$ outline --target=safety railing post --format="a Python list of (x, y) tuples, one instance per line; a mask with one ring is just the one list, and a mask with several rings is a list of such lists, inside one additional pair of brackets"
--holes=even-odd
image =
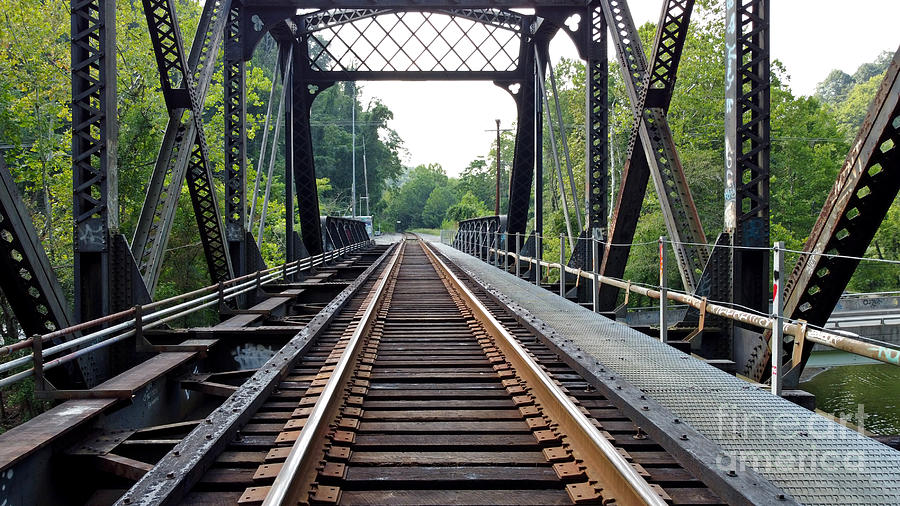
[(772, 366), (771, 373), (771, 393), (775, 395), (781, 395), (782, 385), (782, 378), (781, 374), (783, 346), (783, 291), (781, 288), (781, 274), (784, 270), (784, 242), (779, 241), (774, 244), (773, 281), (773, 303), (774, 321), (772, 334), (770, 343), (771, 347)]
[(479, 239), (479, 252), (478, 256), (481, 261), (487, 262), (487, 250), (488, 246), (487, 235), (483, 231), (479, 231), (478, 237)]
[(31, 342), (32, 346), (32, 361), (34, 373), (34, 388), (36, 396), (40, 398), (40, 394), (46, 393), (47, 387), (45, 383), (43, 363), (44, 363), (43, 350), (43, 337), (37, 334), (32, 336)]
[(599, 265), (599, 246), (598, 241), (595, 237), (591, 237), (591, 254), (592, 260), (591, 264), (592, 274), (592, 309), (595, 313), (599, 311), (599, 279), (598, 275)]
[(535, 275), (534, 282), (536, 286), (540, 285), (541, 274), (542, 270), (541, 261), (542, 254), (541, 237), (539, 232), (535, 231), (535, 251), (534, 256), (535, 260), (534, 263), (535, 267), (534, 274)]
[(504, 232), (504, 270), (509, 273), (509, 234)]
[(500, 244), (500, 235), (499, 230), (496, 230), (494, 234), (494, 266), (499, 268), (500, 261), (499, 263)]
[(564, 234), (560, 234), (560, 255), (559, 262), (560, 260), (559, 277), (559, 293), (560, 297), (565, 297), (565, 280), (566, 276), (565, 267), (565, 238)]
[(521, 277), (520, 252), (520, 233), (517, 232), (515, 235), (515, 273), (517, 278)]
[(666, 247), (667, 238), (664, 236), (659, 237), (659, 265), (660, 287), (660, 340), (665, 343), (669, 341), (667, 334), (668, 329), (667, 316), (667, 291), (666, 283), (668, 272), (668, 265)]

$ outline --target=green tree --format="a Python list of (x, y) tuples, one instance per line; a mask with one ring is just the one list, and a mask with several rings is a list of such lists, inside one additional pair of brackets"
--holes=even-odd
[(446, 213), (446, 219), (457, 222), (465, 220), (488, 215), (490, 213), (484, 202), (480, 200), (471, 192), (466, 192), (458, 202), (449, 208)]
[(458, 198), (457, 193), (454, 187), (455, 180), (450, 179), (446, 185), (442, 186), (438, 186), (434, 188), (426, 201), (422, 212), (423, 218), (424, 226), (432, 228), (440, 227), (445, 217), (448, 208), (455, 204)]
[(391, 220), (400, 222), (401, 227), (406, 228), (426, 227), (431, 226), (426, 220), (423, 213), (423, 208), (436, 187), (444, 187), (448, 185), (448, 178), (439, 163), (430, 165), (419, 165), (408, 172), (404, 181), (398, 186), (390, 191), (387, 200), (386, 216)]

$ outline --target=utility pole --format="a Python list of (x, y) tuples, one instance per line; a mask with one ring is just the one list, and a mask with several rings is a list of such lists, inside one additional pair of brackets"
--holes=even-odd
[(356, 118), (355, 112), (356, 98), (356, 82), (351, 83), (353, 89), (351, 106), (352, 142), (352, 172), (351, 195), (351, 213), (352, 217), (356, 217), (356, 160), (355, 156), (356, 138), (355, 120)]
[(367, 175), (366, 149), (365, 139), (364, 135), (362, 139), (363, 143), (363, 159), (364, 181), (365, 192), (366, 206), (366, 216), (371, 216), (369, 208), (369, 195)]
[(496, 171), (495, 194), (495, 216), (499, 216), (500, 212), (500, 178), (501, 166), (500, 143), (501, 142), (500, 125), (501, 119), (496, 119)]

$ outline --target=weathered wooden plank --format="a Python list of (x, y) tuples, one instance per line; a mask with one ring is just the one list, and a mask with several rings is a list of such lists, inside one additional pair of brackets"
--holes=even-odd
[(67, 401), (41, 414), (29, 421), (0, 434), (0, 470), (4, 470), (32, 453), (54, 441), (90, 420), (115, 403), (116, 399), (87, 399)]
[(461, 449), (468, 448), (485, 450), (490, 449), (538, 448), (537, 441), (531, 433), (515, 434), (479, 434), (467, 433), (445, 434), (372, 434), (364, 433), (357, 436), (353, 446), (355, 450), (366, 450), (396, 448), (408, 450), (420, 448), (444, 448)]
[(96, 390), (130, 390), (135, 391), (198, 355), (194, 352), (172, 352), (170, 353), (161, 353), (110, 379), (96, 386)]
[(346, 505), (369, 504), (412, 505), (431, 505), (464, 504), (472, 505), (487, 504), (540, 504), (547, 505), (572, 504), (565, 490), (559, 489), (545, 489), (543, 490), (388, 490), (343, 490), (341, 497), (341, 503)]
[(514, 433), (531, 432), (527, 425), (524, 421), (519, 420), (515, 421), (434, 421), (428, 422), (424, 421), (412, 422), (397, 421), (385, 422), (361, 422), (359, 432), (400, 433), (420, 432), (447, 433), (476, 433), (495, 432)]
[(356, 450), (352, 454), (350, 461), (351, 465), (404, 466), (416, 465), (421, 466), (457, 466), (480, 465), (510, 466), (533, 465), (549, 465), (542, 453), (538, 451), (376, 451), (360, 451)]
[(384, 484), (391, 483), (398, 487), (402, 484), (426, 481), (437, 487), (445, 486), (449, 484), (464, 484), (469, 487), (476, 487), (478, 482), (490, 482), (491, 487), (499, 488), (510, 485), (525, 488), (546, 488), (548, 484), (560, 484), (559, 479), (551, 467), (522, 466), (518, 467), (466, 466), (451, 467), (445, 466), (389, 466), (371, 467), (349, 466), (346, 472), (345, 483), (357, 488), (363, 484)]

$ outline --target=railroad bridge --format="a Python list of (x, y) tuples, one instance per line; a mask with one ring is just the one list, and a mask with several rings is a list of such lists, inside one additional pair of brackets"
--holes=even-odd
[[(0, 349), (0, 387), (32, 380), (36, 398), (54, 401), (49, 410), (0, 435), (0, 504), (280, 504), (289, 503), (468, 504), (594, 503), (653, 504), (897, 504), (900, 500), (900, 452), (813, 411), (796, 383), (814, 345), (825, 345), (897, 364), (897, 347), (824, 327), (899, 189), (900, 55), (894, 59), (796, 265), (784, 266), (769, 237), (769, 0), (726, 1), (725, 225), (714, 245), (707, 242), (666, 118), (694, 0), (665, 0), (648, 59), (625, 0), (207, 0), (193, 42), (184, 43), (173, 0), (142, 0), (169, 118), (134, 237), (123, 237), (117, 220), (115, 1), (75, 0), (71, 5), (73, 214), (75, 291), (70, 309), (7, 168), (0, 166), (0, 285), (27, 337)], [(506, 214), (465, 221), (451, 239), (434, 243), (410, 235), (374, 242), (358, 219), (320, 216), (310, 121), (310, 108), (319, 93), (336, 82), (360, 80), (486, 80), (508, 91), (519, 113)], [(285, 264), (266, 266), (248, 224), (246, 64), (265, 33), (277, 40), (284, 90), (286, 203)], [(542, 136), (555, 131), (547, 99), (548, 43), (559, 32), (571, 38), (586, 66), (586, 153), (585, 202), (577, 202), (570, 239), (542, 237)], [(211, 285), (163, 300), (155, 292), (182, 186), (187, 184)], [(671, 255), (683, 287), (643, 287), (622, 279), (644, 195), (651, 179), (664, 213), (668, 239), (660, 241), (661, 270)], [(617, 56), (635, 121), (621, 183), (613, 195), (608, 180), (608, 52)], [(211, 165), (202, 109), (218, 64), (224, 69), (225, 170), (218, 176)], [(620, 292), (660, 299), (657, 321), (632, 327), (616, 319)], [(204, 310), (216, 311), (218, 324), (178, 329), (179, 318)], [(561, 240), (562, 258), (542, 259), (542, 242)], [(556, 161), (561, 192), (578, 194)], [(770, 291), (769, 263), (774, 262), (775, 297)], [(666, 311), (669, 301), (689, 307), (681, 312)]]

